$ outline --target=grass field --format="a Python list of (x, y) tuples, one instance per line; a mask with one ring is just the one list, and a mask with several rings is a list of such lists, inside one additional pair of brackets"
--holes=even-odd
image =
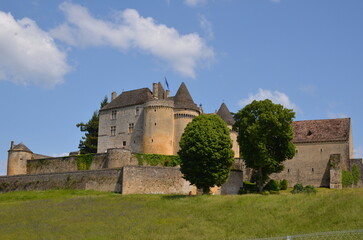
[(328, 231), (363, 229), (363, 189), (348, 189), (338, 190), (320, 189), (316, 195), (298, 194), (294, 195), (287, 192), (277, 195), (199, 196), (159, 195), (123, 195), (90, 191), (59, 190), (39, 192), (16, 192), (0, 194), (0, 239), (174, 239), (238, 239), (279, 236)]

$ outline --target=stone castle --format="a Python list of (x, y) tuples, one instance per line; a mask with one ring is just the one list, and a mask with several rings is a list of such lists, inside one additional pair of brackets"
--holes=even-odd
[[(122, 92), (119, 96), (113, 91), (110, 102), (100, 110), (99, 132), (97, 153), (93, 158), (88, 171), (80, 171), (77, 161), (77, 156), (72, 156), (60, 158), (53, 158), (34, 153), (22, 143), (17, 145), (12, 142), (8, 159), (8, 176), (14, 177), (0, 177), (0, 191), (5, 191), (27, 189), (46, 189), (54, 187), (60, 188), (67, 187), (86, 189), (92, 189), (125, 193), (188, 193), (196, 191), (184, 180), (178, 168), (140, 166), (133, 154), (138, 153), (147, 153), (167, 155), (176, 155), (179, 149), (179, 141), (186, 125), (195, 117), (203, 113), (202, 107), (195, 104), (185, 84), (182, 83), (175, 95), (171, 97), (169, 91), (164, 89), (161, 83), (154, 83), (152, 90), (145, 88)], [(354, 159), (351, 120), (348, 118), (336, 119), (297, 121), (293, 123), (294, 137), (293, 141), (296, 146), (296, 153), (294, 158), (285, 162), (285, 169), (280, 173), (271, 175), (272, 179), (288, 179), (290, 187), (297, 183), (319, 187), (341, 188), (341, 171), (351, 169), (354, 164), (358, 167), (363, 178), (363, 170), (362, 159)], [(251, 175), (251, 170), (244, 167), (243, 162), (239, 157), (239, 150), (237, 142), (237, 133), (232, 130), (234, 119), (224, 102), (216, 113), (226, 122), (229, 129), (236, 160), (227, 183), (221, 187), (213, 190), (216, 194), (236, 194), (242, 185), (242, 180), (248, 180)]]

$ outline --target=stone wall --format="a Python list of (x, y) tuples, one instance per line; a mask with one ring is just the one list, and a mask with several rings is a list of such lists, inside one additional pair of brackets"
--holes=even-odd
[(82, 171), (62, 173), (55, 173), (31, 175), (4, 176), (0, 178), (0, 192), (32, 190), (40, 190), (63, 189), (75, 189), (92, 190), (114, 192), (121, 192), (122, 173), (121, 169), (108, 169), (106, 170)]
[[(67, 172), (78, 171), (77, 162), (77, 156), (70, 156), (66, 157), (48, 158), (27, 161), (27, 174), (37, 174), (52, 173)], [(96, 170), (114, 168), (120, 168), (127, 165), (137, 165), (138, 163), (136, 158), (131, 155), (130, 151), (123, 149), (108, 149), (107, 153), (95, 154), (92, 160), (89, 170)]]
[(349, 148), (349, 144), (345, 142), (339, 143), (318, 143), (300, 144), (296, 144), (296, 153), (294, 159), (284, 161), (285, 168), (280, 174), (272, 174), (271, 178), (278, 180), (287, 179), (290, 187), (298, 183), (302, 183), (305, 185), (311, 185), (315, 187), (330, 187), (330, 156), (333, 154), (340, 154), (341, 169), (344, 170), (349, 168), (349, 159), (350, 155)]
[(196, 191), (195, 186), (191, 186), (189, 182), (183, 179), (179, 168), (169, 167), (161, 167), (139, 166), (126, 166), (123, 170), (123, 174), (122, 193), (125, 194), (189, 194), (191, 191), (194, 195)]

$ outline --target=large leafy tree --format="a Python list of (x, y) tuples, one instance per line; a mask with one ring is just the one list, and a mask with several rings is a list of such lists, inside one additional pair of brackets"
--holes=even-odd
[[(82, 137), (82, 141), (81, 139), (79, 145), (80, 153), (83, 154), (92, 153), (96, 153), (97, 151), (98, 134), (99, 124), (99, 111), (95, 111), (93, 114), (91, 119), (86, 123), (81, 122), (76, 125), (83, 132), (85, 132), (85, 136)], [(101, 108), (108, 104), (108, 99), (106, 95), (105, 97), (101, 103)]]
[(203, 189), (203, 193), (209, 193), (211, 187), (216, 186), (214, 185), (220, 186), (227, 180), (231, 166), (234, 160), (234, 153), (232, 149), (232, 143), (226, 123), (217, 115), (200, 115), (187, 125), (181, 138), (180, 143), (180, 150), (178, 153), (181, 159), (181, 171), (183, 174), (185, 179), (189, 181), (199, 189)]
[(275, 104), (270, 100), (267, 99), (262, 101), (254, 101), (246, 106), (235, 115), (235, 122), (234, 127), (238, 132), (238, 136), (237, 140), (240, 147), (240, 154), (244, 160), (247, 168), (253, 168), (255, 175), (255, 179), (261, 192), (266, 181), (271, 173), (277, 173), (282, 171), (284, 167), (283, 162), (294, 157), (295, 151), (295, 147), (292, 142), (293, 136), (292, 122), (295, 115), (293, 110), (285, 108), (279, 104)]

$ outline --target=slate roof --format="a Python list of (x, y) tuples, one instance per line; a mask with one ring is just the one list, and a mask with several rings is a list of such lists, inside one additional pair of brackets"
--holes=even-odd
[(222, 103), (219, 109), (216, 114), (220, 116), (222, 119), (223, 120), (229, 125), (233, 125), (235, 123), (235, 119), (234, 121), (233, 117), (225, 103)]
[(293, 142), (296, 143), (322, 142), (348, 141), (350, 133), (350, 118), (342, 118), (340, 119), (311, 120), (299, 121), (293, 122), (294, 137)]
[(123, 92), (117, 97), (112, 101), (101, 109), (101, 111), (116, 108), (129, 106), (143, 104), (148, 101), (153, 99), (153, 96), (151, 92), (148, 88), (143, 88), (139, 89), (128, 91)]
[(26, 146), (22, 143), (19, 143), (19, 144), (12, 146), (14, 147), (10, 150), (12, 150), (24, 151), (32, 153), (32, 151)]
[(173, 99), (174, 99), (174, 104), (175, 108), (186, 108), (195, 110), (199, 111), (199, 109), (197, 105), (194, 102), (184, 82), (180, 85), (180, 86), (176, 94)]

